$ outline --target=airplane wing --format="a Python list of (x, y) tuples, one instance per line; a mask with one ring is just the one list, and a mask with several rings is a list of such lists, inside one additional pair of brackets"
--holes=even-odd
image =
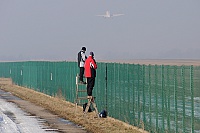
[(106, 15), (105, 15), (97, 15), (95, 16), (106, 17)]
[(121, 16), (125, 14), (112, 14), (113, 17), (117, 16)]
[(95, 15), (98, 17), (108, 17), (105, 15)]

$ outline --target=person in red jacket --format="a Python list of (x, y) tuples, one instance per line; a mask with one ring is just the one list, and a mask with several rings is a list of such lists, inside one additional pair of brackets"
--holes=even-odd
[(89, 97), (92, 97), (92, 92), (95, 82), (96, 72), (97, 66), (96, 62), (94, 58), (94, 53), (92, 52), (90, 52), (90, 54), (88, 58), (86, 59), (84, 67), (85, 69), (85, 76), (87, 79), (87, 93)]
[(84, 112), (84, 114), (87, 114), (89, 108), (92, 102), (92, 105), (95, 110), (97, 117), (99, 117), (98, 110), (96, 106), (96, 104), (94, 100), (95, 97), (92, 96), (92, 92), (95, 82), (96, 72), (97, 66), (96, 62), (94, 58), (94, 53), (92, 52), (90, 52), (90, 54), (88, 58), (86, 59), (84, 67), (85, 69), (85, 76), (87, 79), (87, 86), (88, 102), (86, 108)]

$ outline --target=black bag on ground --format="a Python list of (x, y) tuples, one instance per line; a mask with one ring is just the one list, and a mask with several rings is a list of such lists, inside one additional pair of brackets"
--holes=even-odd
[[(83, 104), (83, 112), (84, 112), (87, 106), (87, 103)], [(91, 106), (90, 108), (89, 106), (88, 112), (92, 112)]]
[(100, 114), (99, 112), (99, 117), (106, 118), (107, 116), (107, 112), (108, 111), (104, 110), (103, 111), (102, 110)]

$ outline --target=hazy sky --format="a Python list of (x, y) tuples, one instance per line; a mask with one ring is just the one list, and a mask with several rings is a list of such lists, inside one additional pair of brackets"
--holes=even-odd
[[(87, 48), (86, 54), (88, 55), (90, 51), (94, 51), (96, 60), (130, 59), (200, 59), (200, 0), (0, 0), (0, 60), (77, 60), (77, 54), (83, 45)], [(124, 16), (116, 17), (110, 19), (94, 16), (100, 14), (104, 14), (108, 10), (112, 13), (121, 13), (125, 14)]]

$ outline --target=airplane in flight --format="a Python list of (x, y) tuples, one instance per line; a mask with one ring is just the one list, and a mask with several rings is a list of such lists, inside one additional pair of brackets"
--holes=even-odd
[(98, 16), (106, 18), (109, 18), (119, 16), (125, 15), (123, 14), (110, 14), (110, 11), (106, 11), (106, 14), (102, 15), (95, 15)]

